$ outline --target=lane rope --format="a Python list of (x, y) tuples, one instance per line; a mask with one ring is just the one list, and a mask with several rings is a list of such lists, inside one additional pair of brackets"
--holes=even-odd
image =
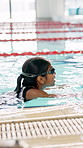
[(33, 52), (29, 52), (17, 53), (4, 53), (0, 54), (1, 57), (14, 56), (19, 56), (32, 55), (36, 55), (34, 56), (39, 55), (53, 55), (66, 54), (83, 54), (83, 51), (79, 51), (81, 50), (77, 51), (60, 51), (62, 52), (54, 51), (42, 52), (43, 51), (34, 53)]
[[(17, 29), (32, 29), (30, 28), (34, 29), (33, 28), (41, 29), (56, 28), (68, 28), (66, 27), (70, 28), (74, 28), (83, 27), (83, 23), (72, 23), (66, 22), (68, 23), (56, 22), (52, 21), (44, 22), (41, 21), (40, 23), (38, 22), (12, 22), (8, 23), (4, 22), (0, 23), (0, 29), (4, 30), (4, 29), (8, 30), (9, 29), (10, 30)], [(5, 28), (6, 27), (7, 27), (9, 28)], [(20, 28), (19, 27), (20, 25)], [(29, 28), (26, 28), (27, 27)]]
[(53, 41), (66, 40), (70, 40), (79, 39), (83, 39), (83, 37), (63, 37), (65, 38), (59, 37), (61, 38), (40, 38), (26, 39), (0, 39), (0, 42), (7, 42), (12, 41), (10, 42), (14, 41), (18, 41), (16, 42), (23, 41)]
[(22, 32), (0, 32), (0, 34), (24, 34), (33, 33), (38, 34), (51, 33), (62, 33), (75, 32), (83, 32), (83, 30), (63, 30), (61, 31), (34, 31), (30, 32), (32, 31)]

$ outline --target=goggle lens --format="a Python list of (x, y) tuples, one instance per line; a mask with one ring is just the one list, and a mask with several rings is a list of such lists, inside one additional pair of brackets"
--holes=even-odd
[(53, 68), (49, 70), (48, 73), (50, 74), (54, 74), (55, 73), (55, 69)]

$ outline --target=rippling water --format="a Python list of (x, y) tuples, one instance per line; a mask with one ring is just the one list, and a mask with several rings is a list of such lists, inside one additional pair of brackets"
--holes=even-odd
[[(57, 93), (65, 95), (64, 97), (54, 98), (48, 99), (47, 101), (42, 99), (41, 100), (47, 105), (56, 105), (68, 103), (78, 103), (82, 104), (83, 102), (83, 94), (82, 96), (83, 88), (83, 55), (81, 54), (63, 54), (59, 55), (51, 55), (41, 56), (44, 57), (50, 60), (52, 64), (56, 70), (56, 85), (52, 88), (49, 89), (51, 90), (45, 90), (50, 92), (48, 93)], [(18, 75), (21, 73), (21, 67), (25, 60), (33, 56), (12, 56), (10, 57), (0, 57), (0, 104), (1, 108), (10, 106), (18, 104), (21, 100), (19, 100), (11, 95), (8, 95), (7, 92), (15, 91), (14, 90), (15, 88)], [(60, 41), (36, 41), (22, 42), (24, 41), (18, 42), (0, 42), (0, 53), (1, 53), (7, 52), (5, 53), (19, 52), (17, 53), (32, 51), (32, 52), (45, 51), (60, 51), (64, 50), (66, 51), (75, 50), (75, 51), (79, 50), (83, 50), (83, 40), (62, 40)], [(9, 32), (10, 31), (5, 29), (3, 34), (0, 34), (1, 39), (10, 39), (12, 36), (12, 39), (35, 38), (41, 38), (66, 37), (78, 37), (83, 36), (83, 32), (78, 32), (58, 33), (53, 33), (37, 34), (33, 32), (38, 31), (48, 31), (48, 29), (38, 29), (35, 27), (31, 28), (25, 27), (25, 29), (24, 30), (22, 25), (21, 27), (20, 25), (21, 29), (13, 30), (15, 33), (15, 31), (20, 32), (24, 31), (26, 32), (30, 31), (34, 33), (18, 34), (9, 34), (5, 34), (5, 32)], [(37, 105), (39, 101), (39, 98), (35, 100), (29, 101), (28, 105), (30, 106), (34, 106), (34, 101)], [(61, 30), (67, 30), (69, 31), (79, 29), (77, 28), (58, 28), (59, 32)], [(53, 28), (49, 28), (49, 31), (58, 30), (54, 28)]]
[[(50, 93), (58, 93), (64, 95), (66, 95), (58, 98), (43, 99), (42, 100), (43, 104), (46, 104), (46, 106), (54, 105), (58, 105), (68, 103), (66, 104), (74, 103), (78, 104), (78, 103), (82, 104), (83, 102), (83, 64), (83, 55), (81, 54), (77, 55), (74, 54), (70, 55), (51, 55), (43, 56), (43, 57), (48, 59), (56, 69), (56, 85), (48, 90), (44, 90)], [(18, 76), (21, 72), (21, 67), (25, 60), (32, 56), (25, 56), (23, 57), (6, 57), (5, 59), (3, 56), (0, 60), (0, 65), (2, 70), (0, 74), (1, 81), (0, 86), (0, 91), (1, 95), (0, 102), (1, 108), (11, 106), (13, 105), (14, 106), (21, 102), (21, 100), (17, 100), (19, 99), (12, 97), (15, 96), (11, 94), (7, 94), (8, 91), (12, 91), (15, 89), (16, 85), (16, 81)], [(41, 106), (40, 102), (38, 105), (39, 100), (37, 98), (37, 103), (36, 100), (30, 101), (28, 104), (29, 108), (31, 106), (35, 106), (36, 103), (36, 106)], [(5, 92), (5, 96), (4, 94)], [(35, 101), (35, 105), (34, 103)], [(7, 105), (9, 106), (6, 106)]]

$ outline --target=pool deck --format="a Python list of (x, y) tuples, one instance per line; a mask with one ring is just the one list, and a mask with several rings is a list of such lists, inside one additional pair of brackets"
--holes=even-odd
[[(28, 138), (24, 138), (24, 142), (27, 144), (28, 144), (33, 148), (61, 148), (82, 148), (83, 146), (83, 106), (73, 105), (67, 105), (69, 106), (63, 105), (65, 106), (56, 106), (46, 107), (30, 108), (12, 109), (11, 110), (11, 111), (7, 109), (3, 113), (3, 108), (0, 112), (0, 125), (7, 124), (15, 123), (15, 124), (19, 123), (23, 123), (27, 122), (28, 123), (32, 123), (44, 121), (51, 121), (56, 120), (58, 124), (58, 120), (59, 121), (61, 122), (63, 126), (62, 129), (64, 126), (62, 122), (65, 120), (69, 121), (67, 120), (73, 121), (74, 119), (77, 120), (73, 122), (77, 122), (75, 124), (76, 128), (82, 129), (81, 132), (73, 133), (59, 135), (51, 136), (47, 136)], [(19, 138), (19, 143), (21, 142), (22, 144), (23, 138), (21, 141)], [(77, 125), (76, 126), (78, 120), (79, 124)], [(82, 121), (82, 124), (80, 124), (80, 121)], [(9, 138), (8, 140), (10, 140)]]
[(62, 106), (55, 106), (45, 107), (25, 108), (15, 109), (17, 108), (13, 109), (15, 108), (9, 109), (5, 109), (4, 112), (2, 108), (0, 111), (0, 123), (8, 122), (23, 121), (28, 120), (26, 121), (31, 121), (46, 119), (47, 117), (47, 119), (51, 117), (55, 117), (56, 119), (61, 118), (66, 118), (75, 117), (82, 116), (83, 118), (83, 106), (81, 105), (82, 106), (74, 105), (66, 105)]

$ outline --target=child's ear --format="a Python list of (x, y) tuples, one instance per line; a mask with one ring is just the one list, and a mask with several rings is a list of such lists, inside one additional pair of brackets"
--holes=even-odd
[(45, 77), (39, 76), (38, 75), (37, 80), (38, 82), (42, 84), (44, 84), (45, 80)]

